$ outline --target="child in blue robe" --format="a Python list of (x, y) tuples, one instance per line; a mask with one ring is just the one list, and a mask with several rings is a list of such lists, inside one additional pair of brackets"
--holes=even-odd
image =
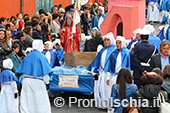
[(64, 63), (64, 58), (63, 54), (64, 52), (63, 48), (60, 43), (60, 39), (56, 39), (54, 42), (54, 47), (57, 49), (54, 49), (54, 51), (56, 54), (59, 61), (60, 65)]
[(4, 70), (3, 71), (0, 75), (1, 90), (0, 95), (0, 113), (19, 113), (19, 109), (18, 106), (19, 104), (18, 99), (18, 95), (17, 84), (16, 83), (18, 80), (14, 73), (10, 70), (13, 68), (13, 63), (11, 59), (7, 59), (3, 61), (3, 66)]

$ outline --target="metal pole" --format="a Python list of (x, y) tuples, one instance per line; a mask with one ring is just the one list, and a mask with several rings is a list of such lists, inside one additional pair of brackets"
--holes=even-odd
[(25, 13), (24, 12), (24, 0), (19, 1), (21, 2), (21, 8), (20, 11), (21, 9), (21, 14)]

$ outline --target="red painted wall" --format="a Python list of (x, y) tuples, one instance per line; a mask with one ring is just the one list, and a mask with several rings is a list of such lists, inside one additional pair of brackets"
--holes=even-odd
[[(135, 16), (138, 15), (138, 7), (130, 6), (120, 6), (116, 5), (112, 7), (112, 8), (106, 17), (100, 28), (100, 29), (102, 33), (102, 35), (104, 35), (110, 32), (114, 32), (113, 33), (116, 38), (117, 34), (117, 25), (122, 21), (123, 23), (123, 36), (127, 39), (131, 39), (133, 35), (132, 34), (134, 29), (138, 28), (138, 17)], [(121, 17), (121, 21), (120, 20)]]
[(53, 5), (57, 5), (62, 4), (63, 6), (64, 7), (71, 4), (71, 0), (54, 0), (53, 3)]
[(7, 18), (12, 16), (12, 15), (16, 16), (17, 13), (20, 12), (20, 0), (14, 0), (16, 1), (12, 0), (1, 0), (0, 3), (0, 17), (2, 17), (2, 16)]
[(32, 15), (36, 10), (36, 0), (24, 0), (24, 14), (29, 14), (31, 17)]
[[(20, 8), (21, 6), (20, 1), (22, 0), (1, 0), (0, 3), (0, 17), (3, 17), (1, 16), (8, 18), (12, 16), (16, 16), (16, 14), (21, 12)], [(29, 14), (31, 17), (32, 15), (36, 10), (36, 0), (24, 0), (24, 14)], [(66, 5), (70, 5), (71, 4), (71, 0), (54, 0), (53, 3), (55, 5), (62, 4), (64, 8)], [(99, 2), (105, 3), (104, 2), (104, 0), (97, 0), (99, 4)], [(94, 3), (95, 3), (95, 0), (89, 0), (89, 2)]]

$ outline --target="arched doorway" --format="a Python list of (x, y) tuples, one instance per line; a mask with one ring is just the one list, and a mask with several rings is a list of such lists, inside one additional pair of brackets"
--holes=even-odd
[(117, 26), (117, 36), (123, 36), (123, 23), (121, 21)]

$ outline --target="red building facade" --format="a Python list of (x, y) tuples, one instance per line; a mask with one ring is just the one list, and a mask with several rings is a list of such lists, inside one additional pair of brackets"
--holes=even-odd
[[(1, 0), (0, 5), (0, 17), (3, 17), (1, 16), (8, 18), (12, 16), (16, 16), (16, 14), (21, 12), (21, 6), (22, 6), (21, 4), (23, 1), (23, 8), (22, 8), (23, 14), (29, 14), (31, 17), (32, 15), (36, 10), (37, 1), (39, 0)], [(62, 4), (64, 8), (66, 5), (70, 5), (74, 0), (53, 0), (53, 5), (55, 5)], [(104, 3), (106, 1), (104, 0), (97, 0), (98, 4), (100, 2)], [(95, 3), (96, 0), (89, 0), (89, 2), (94, 3)], [(46, 1), (48, 0), (44, 0)], [(51, 3), (51, 0), (50, 1)]]

